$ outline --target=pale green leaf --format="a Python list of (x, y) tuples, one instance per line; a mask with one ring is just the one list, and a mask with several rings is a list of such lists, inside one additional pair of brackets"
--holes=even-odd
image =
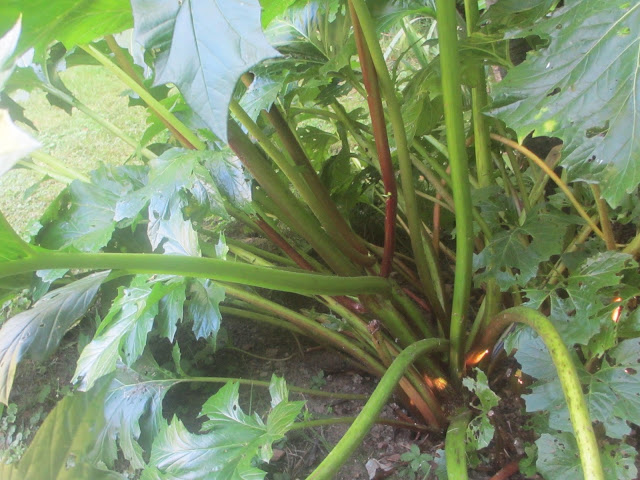
[(144, 468), (145, 464), (142, 454), (143, 449), (139, 442), (141, 434), (141, 427), (144, 427), (147, 438), (154, 438), (163, 422), (162, 411), (162, 401), (169, 388), (174, 385), (167, 373), (159, 367), (150, 355), (145, 355), (131, 368), (121, 363), (117, 367), (116, 375), (107, 389), (104, 402), (104, 415), (106, 422), (96, 441), (93, 454), (111, 468), (117, 457), (116, 438), (124, 456), (134, 468)]
[[(151, 2), (133, 0), (136, 26), (136, 39), (147, 48), (162, 48), (167, 34), (172, 37), (170, 49), (161, 51), (156, 64), (156, 75), (155, 84), (172, 83), (179, 88), (187, 102), (206, 123), (213, 133), (223, 141), (227, 141), (228, 108), (237, 82), (242, 74), (263, 60), (277, 56), (278, 52), (268, 44), (262, 32), (260, 20), (261, 9), (257, 0), (186, 0), (177, 7), (164, 2), (159, 8)], [(151, 8), (152, 20), (147, 18), (138, 23)]]
[(9, 30), (0, 38), (0, 93), (2, 90), (7, 80), (11, 75), (15, 65), (11, 60), (17, 45), (21, 30), (21, 24), (22, 26), (21, 18), (18, 18), (14, 26)]
[(28, 257), (33, 253), (32, 248), (25, 242), (21, 238), (13, 229), (0, 211), (0, 238), (2, 238), (2, 242), (0, 242), (0, 273), (2, 272), (1, 267), (1, 263)]
[(74, 381), (80, 380), (80, 390), (89, 390), (99, 378), (115, 370), (118, 359), (130, 366), (134, 363), (142, 353), (146, 343), (148, 333), (152, 328), (154, 319), (158, 312), (158, 303), (168, 292), (174, 286), (157, 283), (151, 285), (147, 283), (148, 276), (138, 275), (134, 279), (129, 287), (121, 289), (120, 294), (113, 303), (109, 312), (100, 325), (94, 338), (83, 350), (78, 361), (74, 377)]
[(626, 0), (574, 0), (564, 2), (564, 6), (525, 31), (525, 35), (537, 35), (549, 41), (547, 48), (529, 54), (525, 62), (511, 70), (495, 91), (496, 104), (493, 113), (516, 131), (520, 140), (529, 134), (560, 137), (564, 142), (562, 163), (570, 168), (574, 176), (594, 176), (602, 182), (602, 195), (613, 206), (619, 206), (626, 193), (632, 192), (640, 182), (640, 110), (638, 106), (640, 99), (640, 3)]
[(215, 344), (215, 339), (220, 328), (221, 314), (219, 308), (219, 304), (224, 300), (225, 296), (224, 288), (217, 285), (209, 280), (195, 279), (190, 286), (190, 295), (188, 303), (188, 309), (193, 321), (193, 332), (197, 338), (207, 338), (212, 337), (212, 344)]
[(60, 206), (58, 217), (47, 223), (39, 233), (38, 238), (40, 244), (51, 249), (62, 249), (87, 252), (97, 252), (108, 244), (116, 228), (115, 210), (121, 198), (126, 198), (130, 192), (141, 185), (142, 168), (138, 167), (120, 167), (102, 166), (96, 170), (92, 171), (90, 184), (76, 180), (68, 187), (69, 197), (64, 199), (69, 203)]
[(43, 296), (31, 309), (22, 312), (5, 322), (0, 330), (0, 402), (7, 404), (11, 390), (17, 365), (23, 358), (29, 358), (41, 361), (47, 358), (58, 346), (60, 341), (67, 331), (84, 315), (91, 304), (100, 286), (108, 276), (109, 271), (91, 274), (84, 278), (52, 291)]

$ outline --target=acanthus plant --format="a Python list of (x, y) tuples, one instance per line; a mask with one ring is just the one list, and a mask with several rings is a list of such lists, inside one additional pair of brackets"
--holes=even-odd
[[(80, 175), (45, 153), (2, 112), (2, 173), (17, 164), (42, 170), (69, 185), (44, 216), (27, 244), (1, 216), (0, 277), (11, 287), (6, 299), (39, 277), (34, 306), (6, 322), (0, 331), (0, 401), (7, 404), (17, 364), (24, 357), (44, 361), (85, 314), (102, 286), (111, 281), (120, 286), (109, 311), (80, 357), (74, 379), (83, 392), (59, 402), (19, 465), (0, 467), (4, 478), (120, 478), (112, 469), (119, 452), (145, 478), (264, 478), (258, 462), (271, 459), (271, 444), (294, 426), (303, 403), (288, 401), (288, 389), (280, 378), (270, 381), (272, 408), (264, 418), (244, 414), (237, 403), (239, 382), (232, 379), (202, 406), (206, 418), (202, 433), (188, 432), (179, 418), (164, 419), (161, 407), (165, 392), (177, 383), (215, 381), (160, 369), (146, 345), (151, 330), (173, 342), (179, 325), (191, 322), (194, 336), (215, 339), (224, 311), (236, 320), (263, 321), (306, 335), (349, 356), (382, 380), (343, 439), (308, 478), (332, 478), (372, 425), (395, 389), (418, 422), (446, 432), (446, 463), (449, 479), (467, 479), (467, 459), (492, 440), (486, 375), (472, 367), (486, 367), (499, 336), (513, 323), (526, 324), (504, 340), (526, 373), (537, 380), (525, 397), (528, 412), (541, 412), (535, 423), (539, 437), (521, 466), (549, 478), (636, 478), (635, 449), (625, 441), (640, 414), (638, 291), (640, 148), (639, 113), (640, 1), (501, 0), (487, 8), (472, 0), (411, 2), (228, 0), (112, 0), (56, 2), (5, 2), (0, 8), (0, 83), (3, 104), (16, 121), (21, 115), (8, 95), (16, 89), (44, 89), (57, 104), (79, 109), (129, 144), (137, 161)], [(77, 101), (55, 73), (65, 64), (103, 64), (150, 110), (150, 127), (136, 140)], [(329, 328), (317, 317), (264, 298), (251, 286), (304, 294), (342, 321), (342, 330)], [(263, 236), (279, 249), (278, 255), (221, 235), (231, 220)], [(521, 143), (531, 133), (562, 140), (561, 160), (556, 147), (543, 160)], [(384, 228), (379, 238), (364, 238), (354, 211), (363, 210)], [(526, 60), (514, 67), (509, 47), (518, 42), (530, 44)], [(485, 411), (472, 421), (472, 393)]]

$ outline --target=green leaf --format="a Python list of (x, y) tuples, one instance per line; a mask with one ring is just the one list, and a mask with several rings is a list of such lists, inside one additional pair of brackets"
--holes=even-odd
[(204, 434), (196, 435), (189, 432), (177, 418), (173, 419), (170, 425), (165, 425), (153, 445), (151, 460), (143, 478), (155, 479), (174, 478), (206, 478), (214, 480), (263, 479), (266, 473), (253, 466), (253, 460), (256, 456), (262, 461), (268, 461), (271, 457), (271, 444), (280, 439), (289, 428), (302, 409), (304, 402), (290, 402), (282, 397), (283, 387), (275, 377), (272, 381), (272, 389), (278, 391), (281, 400), (268, 416), (265, 424), (257, 415), (251, 416), (244, 413), (239, 405), (239, 383), (229, 383), (222, 387), (216, 394), (209, 398), (203, 407), (202, 414), (209, 418), (203, 426)]
[(474, 265), (476, 269), (485, 268), (484, 272), (479, 273), (475, 279), (479, 282), (494, 277), (503, 292), (514, 285), (524, 286), (536, 276), (540, 262), (547, 260), (552, 256), (562, 253), (564, 235), (568, 225), (568, 220), (562, 217), (561, 214), (540, 212), (536, 213), (531, 212), (522, 226), (518, 226), (508, 231), (502, 231), (495, 235), (490, 243), (474, 259)]
[(87, 252), (97, 252), (108, 244), (116, 227), (115, 213), (117, 205), (122, 197), (126, 197), (128, 193), (141, 185), (140, 175), (142, 170), (138, 167), (120, 167), (103, 166), (91, 172), (91, 184), (75, 180), (69, 187), (68, 208), (60, 207), (60, 216), (44, 226), (39, 235), (38, 239), (41, 245), (51, 249), (62, 249)]
[(219, 308), (219, 304), (224, 300), (225, 296), (224, 288), (217, 285), (209, 280), (195, 279), (191, 282), (190, 289), (190, 297), (188, 303), (189, 312), (193, 320), (193, 332), (197, 338), (207, 338), (212, 337), (212, 344), (215, 345), (215, 341), (220, 327), (221, 314)]
[(64, 397), (49, 414), (38, 430), (29, 447), (17, 466), (21, 480), (71, 480), (86, 479), (107, 480), (124, 479), (118, 474), (102, 470), (95, 466), (89, 458), (89, 452), (104, 422), (102, 409), (105, 390), (102, 386), (85, 393), (76, 393), (72, 396)]
[(142, 454), (143, 449), (139, 443), (143, 427), (147, 438), (155, 438), (163, 421), (162, 412), (162, 401), (169, 388), (174, 385), (168, 373), (160, 368), (151, 355), (144, 355), (131, 368), (121, 363), (117, 367), (116, 375), (107, 389), (104, 401), (104, 416), (106, 423), (96, 441), (93, 454), (111, 468), (117, 456), (116, 438), (124, 456), (131, 464), (133, 468), (140, 469), (145, 466)]
[(147, 334), (151, 330), (154, 319), (158, 312), (158, 302), (176, 285), (166, 285), (162, 283), (148, 284), (149, 275), (137, 275), (128, 288), (121, 288), (120, 293), (113, 303), (109, 312), (100, 325), (94, 339), (83, 350), (78, 361), (73, 381), (80, 381), (80, 390), (89, 390), (99, 378), (115, 370), (118, 359), (129, 365), (134, 363), (142, 353), (146, 344)]
[(0, 7), (0, 31), (5, 31), (7, 22), (13, 22), (22, 14), (23, 32), (19, 42), (18, 53), (20, 54), (34, 46), (35, 54), (38, 63), (44, 59), (47, 47), (55, 40), (60, 40), (68, 50), (77, 45), (85, 44), (109, 34), (121, 32), (132, 26), (131, 6), (128, 0), (58, 0), (54, 2), (45, 0), (30, 0), (26, 6), (23, 0), (5, 0)]
[(0, 330), (0, 402), (7, 404), (11, 390), (17, 365), (23, 358), (30, 358), (41, 362), (53, 353), (68, 330), (84, 315), (91, 304), (100, 286), (108, 278), (109, 271), (93, 274), (50, 292), (45, 295), (30, 309), (20, 313), (5, 322)]
[(183, 320), (184, 312), (184, 305), (186, 298), (186, 284), (184, 278), (180, 277), (176, 277), (168, 282), (178, 284), (173, 288), (160, 300), (158, 316), (156, 322), (156, 326), (158, 334), (169, 339), (170, 342), (173, 342), (177, 327), (177, 323)]
[[(566, 433), (553, 434), (543, 433), (536, 442), (538, 450), (538, 459), (536, 463), (539, 473), (547, 479), (577, 479), (583, 477), (577, 445), (573, 435)], [(635, 460), (637, 453), (632, 446), (625, 444), (614, 445), (606, 443), (602, 448), (602, 459), (604, 475), (606, 480), (633, 480), (637, 478), (637, 469), (635, 465)]]
[(493, 438), (495, 429), (491, 423), (489, 417), (491, 410), (497, 406), (500, 399), (489, 387), (486, 375), (481, 370), (476, 369), (477, 380), (467, 377), (463, 378), (463, 385), (478, 397), (480, 404), (477, 408), (480, 410), (480, 414), (473, 418), (469, 423), (467, 429), (467, 450), (474, 451), (487, 447)]
[(253, 213), (251, 205), (252, 197), (250, 181), (246, 177), (239, 159), (228, 151), (212, 153), (211, 158), (206, 160), (205, 165), (219, 190), (231, 203), (235, 207), (240, 209), (246, 213)]
[(492, 4), (481, 17), (480, 23), (490, 22), (493, 24), (502, 24), (511, 29), (518, 25), (531, 25), (533, 22), (549, 12), (550, 9), (557, 4), (559, 0), (501, 0)]
[(640, 352), (640, 339), (635, 338), (623, 341), (616, 347), (610, 350), (609, 354), (614, 361), (610, 366), (608, 362), (603, 362), (601, 368), (592, 376), (587, 396), (591, 413), (593, 418), (603, 423), (609, 436), (619, 438), (630, 433), (630, 429), (626, 422), (638, 424), (640, 420), (640, 360), (638, 352)]
[(133, 5), (136, 28), (136, 40), (147, 48), (161, 48), (165, 46), (167, 36), (171, 37), (171, 47), (161, 51), (156, 62), (156, 75), (155, 84), (172, 83), (178, 87), (188, 103), (205, 122), (214, 134), (223, 141), (227, 141), (228, 108), (237, 82), (242, 74), (264, 59), (278, 56), (278, 52), (268, 44), (262, 32), (260, 20), (260, 6), (257, 0), (187, 0), (179, 4), (172, 2), (149, 2), (145, 0), (133, 0)]
[(263, 28), (267, 27), (272, 20), (278, 16), (284, 13), (290, 6), (296, 2), (296, 0), (259, 0), (262, 8), (261, 23)]
[[(640, 111), (637, 107), (640, 84), (640, 3), (623, 0), (602, 1), (598, 0), (574, 0), (527, 30), (525, 35), (537, 35), (549, 41), (548, 48), (529, 54), (526, 61), (510, 71), (506, 78), (496, 86), (494, 114), (516, 131), (520, 141), (533, 130), (535, 135), (555, 136), (563, 139), (563, 164), (569, 167), (574, 177), (593, 175), (602, 182), (602, 196), (614, 207), (620, 205), (626, 193), (631, 193), (640, 182), (640, 170), (638, 166), (640, 147)], [(566, 54), (570, 45), (571, 55)]]

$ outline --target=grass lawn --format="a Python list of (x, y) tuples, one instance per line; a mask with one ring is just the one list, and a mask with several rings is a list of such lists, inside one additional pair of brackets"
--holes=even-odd
[[(100, 162), (122, 164), (134, 153), (131, 147), (107, 131), (81, 112), (74, 110), (71, 116), (61, 109), (50, 105), (43, 92), (37, 91), (30, 94), (27, 100), (17, 100), (25, 109), (25, 115), (37, 126), (38, 132), (31, 132), (43, 145), (43, 151), (59, 159), (67, 166), (85, 174), (98, 166)], [(145, 128), (146, 110), (141, 107), (129, 108), (124, 86), (100, 66), (79, 66), (61, 73), (63, 81), (79, 100), (134, 138), (139, 138)], [(18, 232), (23, 232), (31, 220), (38, 219), (48, 205), (65, 186), (56, 180), (48, 179), (42, 182), (32, 194), (28, 193), (28, 188), (43, 179), (42, 174), (23, 168), (15, 168), (0, 178), (0, 209), (7, 219)]]

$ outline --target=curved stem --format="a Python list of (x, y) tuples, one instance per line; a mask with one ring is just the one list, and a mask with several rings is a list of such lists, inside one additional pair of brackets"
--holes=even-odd
[(466, 453), (466, 430), (471, 414), (468, 410), (466, 410), (452, 418), (446, 434), (445, 443), (445, 453), (447, 469), (447, 476), (449, 480), (468, 480)]
[(29, 257), (0, 263), (0, 278), (7, 276), (44, 269), (68, 268), (91, 269), (118, 269), (133, 273), (152, 273), (178, 275), (203, 278), (305, 294), (348, 295), (356, 295), (366, 293), (378, 293), (390, 296), (391, 286), (386, 280), (378, 277), (344, 277), (330, 276), (311, 273), (303, 273), (200, 257), (154, 254), (99, 253), (70, 253), (38, 249)]
[(591, 422), (587, 405), (577, 371), (568, 350), (554, 326), (544, 315), (532, 309), (525, 307), (516, 307), (504, 311), (494, 318), (487, 327), (482, 338), (475, 349), (469, 353), (468, 358), (478, 358), (481, 353), (492, 346), (507, 326), (516, 322), (525, 324), (533, 328), (541, 337), (548, 349), (558, 375), (569, 411), (571, 421), (578, 446), (584, 477), (590, 480), (605, 480), (602, 468), (598, 446)]
[(442, 76), (442, 85), (445, 110), (445, 118), (451, 175), (451, 186), (454, 198), (456, 223), (456, 263), (450, 327), (450, 367), (452, 376), (457, 379), (462, 375), (464, 340), (470, 294), (472, 270), (473, 244), (472, 205), (468, 163), (465, 145), (465, 136), (459, 66), (456, 8), (455, 3), (448, 0), (436, 0), (436, 7)]
[(590, 186), (595, 200), (599, 216), (601, 229), (602, 229), (607, 250), (612, 251), (617, 249), (616, 244), (611, 223), (608, 212), (608, 206), (605, 200), (602, 198), (599, 186), (596, 184), (591, 184)]
[(558, 177), (552, 169), (541, 159), (527, 148), (512, 140), (496, 134), (490, 134), (491, 138), (515, 149), (519, 151), (541, 168), (545, 174), (549, 176), (563, 192), (579, 214), (587, 223), (599, 237), (606, 241), (603, 233), (600, 229), (590, 217), (572, 193), (567, 184)]
[(308, 476), (306, 480), (327, 480), (332, 479), (339, 469), (358, 446), (371, 428), (385, 404), (408, 368), (419, 356), (431, 351), (444, 348), (448, 342), (440, 340), (427, 339), (416, 342), (402, 351), (389, 367), (371, 396), (352, 425), (334, 448), (314, 471)]

